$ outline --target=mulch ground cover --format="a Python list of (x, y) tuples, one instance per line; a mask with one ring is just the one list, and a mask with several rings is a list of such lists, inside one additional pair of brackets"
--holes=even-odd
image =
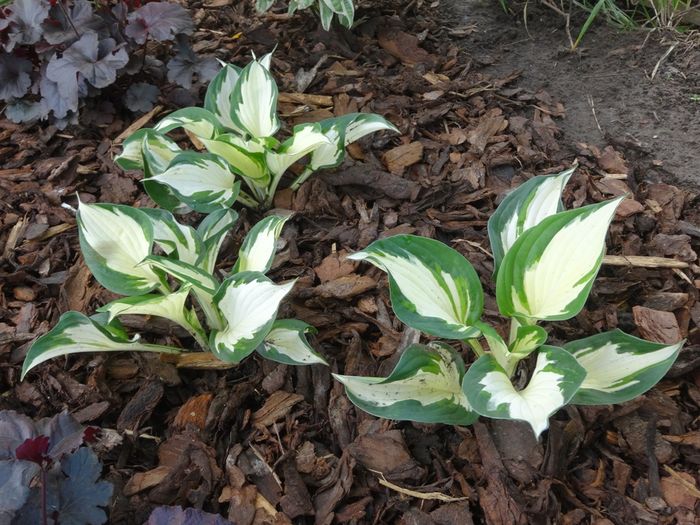
[[(349, 158), (341, 168), (312, 177), (296, 194), (280, 191), (274, 205), (297, 212), (284, 231), (271, 276), (276, 281), (299, 278), (279, 317), (299, 317), (319, 329), (312, 343), (332, 366), (291, 367), (253, 358), (227, 370), (188, 370), (149, 354), (80, 355), (52, 360), (19, 382), (20, 365), (33, 339), (49, 330), (63, 311), (90, 312), (114, 297), (95, 282), (81, 259), (73, 210), (78, 200), (151, 206), (134, 173), (120, 171), (111, 160), (124, 133), (139, 118), (123, 110), (110, 118), (60, 131), (47, 125), (27, 127), (0, 120), (0, 407), (42, 418), (67, 408), (81, 422), (103, 428), (97, 450), (115, 487), (110, 523), (144, 523), (156, 505), (183, 505), (221, 514), (237, 525), (362, 523), (437, 524), (697, 524), (700, 519), (700, 278), (696, 255), (700, 245), (699, 195), (663, 182), (644, 181), (644, 159), (634, 158), (615, 148), (562, 143), (558, 125), (567, 108), (545, 92), (530, 92), (518, 86), (518, 72), (497, 78), (485, 75), (459, 44), (475, 28), (455, 26), (426, 4), (389, 5), (360, 12), (361, 24), (353, 31), (321, 32), (313, 16), (256, 15), (248, 5), (217, 1), (190, 3), (198, 28), (195, 47), (239, 65), (278, 46), (271, 65), (280, 86), (280, 107), (286, 126), (354, 111), (371, 111), (385, 116), (400, 129), (401, 135), (377, 134), (349, 147)], [(621, 406), (568, 407), (552, 418), (550, 429), (538, 443), (524, 424), (484, 420), (468, 428), (383, 421), (355, 409), (330, 374), (387, 375), (405, 347), (420, 336), (397, 321), (391, 311), (385, 273), (345, 259), (344, 255), (394, 233), (413, 233), (440, 239), (467, 256), (483, 280), (488, 321), (498, 322), (486, 221), (506, 191), (532, 176), (560, 171), (576, 161), (580, 165), (563, 198), (569, 208), (627, 193), (609, 233), (608, 255), (639, 256), (613, 258), (603, 267), (586, 308), (573, 320), (546, 327), (555, 343), (617, 328), (659, 342), (689, 341), (668, 376), (648, 394)], [(127, 319), (126, 325), (149, 340), (193, 348), (193, 342), (159, 319)], [(231, 262), (245, 233), (260, 215), (246, 210), (223, 249)], [(177, 106), (166, 88), (160, 108), (138, 123), (144, 125)]]

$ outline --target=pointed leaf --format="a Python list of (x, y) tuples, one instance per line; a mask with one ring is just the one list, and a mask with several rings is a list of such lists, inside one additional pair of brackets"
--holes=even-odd
[(241, 174), (244, 178), (259, 181), (262, 186), (267, 184), (269, 180), (269, 173), (265, 167), (263, 150), (256, 144), (252, 141), (246, 141), (233, 134), (224, 134), (217, 136), (215, 140), (201, 139), (202, 143), (210, 153), (218, 155)]
[(395, 368), (388, 378), (332, 375), (345, 386), (347, 396), (357, 407), (375, 416), (390, 419), (415, 421), (423, 423), (439, 423), (461, 425), (468, 425), (474, 422), (478, 416), (471, 408), (461, 388), (461, 380), (464, 373), (464, 365), (459, 355), (448, 345), (437, 343), (429, 346), (415, 344), (408, 347), (404, 352)]
[(474, 410), (483, 416), (499, 419), (510, 419), (526, 421), (532, 428), (537, 437), (548, 427), (549, 417), (570, 401), (585, 378), (586, 372), (567, 351), (557, 347), (542, 346), (539, 351), (535, 369), (528, 385), (521, 391), (516, 390), (507, 374), (492, 355), (484, 355), (473, 364), (464, 376), (463, 390)]
[(226, 234), (238, 220), (238, 214), (233, 210), (229, 208), (225, 208), (214, 212), (208, 215), (200, 224), (197, 229), (197, 234), (202, 240), (204, 246), (196, 265), (208, 273), (213, 273), (220, 248)]
[(154, 240), (166, 254), (175, 256), (179, 260), (191, 264), (195, 264), (204, 249), (203, 243), (197, 232), (192, 227), (179, 224), (170, 212), (156, 208), (141, 208), (140, 210), (147, 215), (150, 220), (153, 227), (154, 236)]
[(239, 193), (240, 183), (235, 180), (235, 175), (231, 167), (222, 159), (216, 155), (191, 152), (184, 152), (177, 155), (164, 172), (151, 178), (151, 180), (167, 185), (179, 199), (193, 209), (203, 213), (208, 213), (224, 207), (230, 207), (235, 201)]
[(601, 264), (605, 249), (606, 233), (622, 197), (616, 199), (556, 214), (545, 219), (537, 225), (523, 232), (506, 255), (497, 276), (497, 298), (500, 311), (505, 316), (526, 319), (549, 320), (566, 320), (576, 315), (582, 308), (587, 298)]
[(319, 123), (308, 123), (295, 126), (293, 136), (283, 143), (277, 151), (270, 151), (266, 152), (265, 159), (269, 169), (273, 175), (281, 176), (293, 163), (312, 152), (316, 149), (325, 145), (330, 145), (330, 141), (322, 131)]
[(273, 326), (279, 305), (294, 285), (294, 281), (278, 286), (260, 272), (243, 272), (233, 275), (224, 281), (214, 297), (215, 302), (227, 324), (223, 331), (212, 330), (212, 350), (220, 360), (230, 362), (239, 362), (255, 350), (262, 342)]
[(150, 291), (161, 284), (161, 279), (148, 267), (140, 266), (141, 261), (151, 253), (153, 242), (153, 228), (147, 216), (140, 210), (127, 206), (107, 204), (87, 204), (80, 202), (77, 218), (81, 249), (87, 266), (98, 281), (107, 289), (121, 295), (140, 295)]
[(477, 336), (480, 331), (472, 326), (480, 318), (483, 307), (483, 293), (479, 279), (472, 265), (458, 252), (436, 240), (410, 235), (397, 235), (374, 242), (364, 250), (348, 257), (355, 260), (365, 260), (386, 271), (389, 275), (390, 291), (393, 310), (401, 321), (414, 328), (435, 336), (453, 339), (465, 339)]
[(152, 255), (144, 259), (142, 264), (162, 270), (182, 283), (190, 285), (194, 288), (198, 289), (213, 295), (219, 287), (219, 283), (214, 276), (191, 264), (161, 256)]
[(236, 126), (231, 117), (231, 97), (235, 86), (239, 78), (241, 69), (233, 64), (226, 64), (212, 80), (207, 88), (204, 105), (205, 109), (215, 115), (220, 124), (224, 127), (242, 134), (245, 132)]
[(280, 363), (291, 365), (327, 364), (324, 358), (317, 353), (309, 344), (306, 338), (305, 333), (316, 333), (315, 328), (301, 321), (294, 319), (276, 320), (270, 331), (264, 339), (262, 344), (257, 348), (257, 352), (265, 358)]
[(160, 133), (166, 133), (174, 129), (183, 128), (192, 133), (199, 138), (212, 139), (222, 131), (216, 116), (209, 111), (205, 109), (197, 107), (191, 107), (178, 110), (170, 114), (157, 123), (154, 129)]
[(246, 236), (240, 248), (237, 261), (232, 273), (251, 271), (266, 273), (271, 267), (277, 247), (277, 243), (283, 227), (286, 222), (291, 216), (271, 215), (258, 222), (249, 232)]
[(25, 358), (21, 375), (22, 379), (33, 368), (47, 360), (57, 357), (76, 353), (118, 351), (149, 351), (165, 353), (179, 353), (180, 349), (161, 345), (140, 343), (137, 335), (131, 339), (119, 336), (81, 313), (71, 311), (63, 314), (56, 325), (51, 331), (37, 339), (31, 347)]
[(568, 343), (563, 347), (574, 356), (587, 373), (586, 377), (571, 403), (588, 405), (621, 403), (632, 399), (647, 391), (663, 378), (676, 359), (685, 341), (672, 345), (655, 343), (634, 337), (619, 330), (614, 330)]
[(280, 124), (276, 111), (278, 94), (278, 88), (270, 72), (261, 64), (257, 61), (251, 61), (241, 72), (240, 77), (234, 88), (232, 99), (232, 120), (238, 129), (242, 129), (251, 136), (255, 138), (272, 136), (278, 131)]
[(320, 0), (320, 2), (324, 4), (333, 12), (337, 15), (341, 24), (348, 29), (352, 27), (354, 16), (354, 4), (352, 0)]
[(528, 326), (518, 326), (516, 333), (516, 338), (510, 345), (510, 352), (520, 359), (527, 357), (532, 352), (538, 348), (546, 342), (548, 335), (544, 328), (534, 325)]

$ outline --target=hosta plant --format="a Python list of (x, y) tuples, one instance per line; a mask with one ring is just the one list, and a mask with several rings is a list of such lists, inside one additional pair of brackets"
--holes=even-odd
[[(335, 14), (341, 25), (349, 29), (353, 24), (355, 8), (353, 0), (289, 0), (288, 5), (288, 14), (291, 15), (297, 11), (313, 7), (317, 10), (323, 29), (327, 31), (330, 29)], [(276, 2), (273, 0), (256, 0), (256, 9), (260, 12), (264, 12), (270, 9)]]
[(559, 345), (548, 342), (548, 331), (538, 323), (565, 320), (574, 317), (583, 307), (601, 265), (605, 249), (606, 232), (623, 197), (567, 211), (562, 209), (561, 194), (574, 169), (554, 175), (534, 177), (509, 194), (488, 221), (488, 232), (494, 257), (497, 305), (501, 314), (510, 319), (510, 331), (505, 337), (482, 319), (484, 298), (480, 281), (472, 265), (458, 252), (435, 240), (408, 235), (398, 235), (376, 241), (350, 258), (368, 261), (388, 273), (391, 303), (396, 316), (407, 325), (435, 337), (463, 341), (475, 351), (477, 359), (468, 369), (455, 349), (443, 343), (407, 347), (389, 378), (336, 376), (345, 386), (348, 396), (359, 408), (380, 417), (467, 425), (479, 416), (526, 421), (538, 437), (548, 426), (549, 417), (565, 404), (608, 404), (625, 402), (647, 391), (663, 377), (676, 358), (683, 344), (657, 344), (615, 330)]
[[(150, 128), (140, 130), (124, 141), (122, 153), (114, 159), (123, 169), (138, 169), (144, 171), (144, 187), (156, 203), (171, 211), (193, 210), (208, 212), (220, 207), (228, 207), (235, 201), (250, 207), (269, 207), (282, 177), (290, 166), (304, 157), (310, 156), (304, 169), (290, 186), (296, 190), (314, 171), (339, 165), (344, 158), (346, 145), (374, 131), (396, 129), (392, 124), (376, 114), (355, 113), (314, 123), (306, 123), (295, 126), (291, 137), (281, 142), (274, 137), (281, 127), (277, 111), (278, 88), (270, 72), (271, 54), (254, 60), (242, 69), (232, 64), (225, 65), (208, 87), (203, 108), (191, 107), (175, 111)], [(184, 128), (194, 142), (204, 147), (208, 152), (184, 151), (166, 134), (177, 128)]]
[[(22, 376), (42, 362), (58, 356), (82, 352), (149, 351), (165, 353), (181, 353), (183, 348), (144, 342), (137, 336), (129, 337), (118, 321), (119, 316), (130, 314), (164, 317), (184, 328), (203, 351), (211, 352), (221, 361), (237, 363), (256, 350), (266, 358), (289, 364), (324, 363), (323, 359), (308, 346), (305, 335), (311, 328), (303, 322), (291, 319), (276, 320), (278, 306), (294, 285), (293, 281), (277, 285), (264, 275), (272, 265), (279, 235), (288, 216), (270, 215), (253, 227), (243, 241), (234, 267), (221, 280), (215, 269), (216, 260), (225, 235), (238, 219), (236, 213), (229, 209), (219, 210), (207, 216), (196, 229), (180, 224), (168, 211), (107, 204), (90, 204), (80, 203), (77, 217), (80, 243), (85, 262), (97, 281), (107, 289), (124, 297), (103, 305), (92, 318), (74, 311), (63, 314), (55, 327), (33, 343), (24, 361)], [(197, 307), (190, 304), (189, 297), (194, 298)]]

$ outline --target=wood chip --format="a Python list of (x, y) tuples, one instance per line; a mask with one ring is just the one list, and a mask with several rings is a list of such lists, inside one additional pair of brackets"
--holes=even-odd
[(676, 318), (673, 313), (656, 310), (636, 305), (633, 309), (633, 316), (640, 333), (643, 338), (648, 340), (666, 344), (673, 344), (678, 343), (683, 338)]
[(268, 426), (285, 417), (291, 411), (292, 407), (304, 399), (303, 396), (283, 391), (277, 391), (272, 394), (261, 408), (253, 414), (253, 423), (260, 426)]
[(386, 152), (383, 157), (384, 162), (388, 170), (394, 174), (401, 174), (408, 167), (422, 160), (423, 154), (423, 147), (422, 143), (416, 141), (396, 147)]

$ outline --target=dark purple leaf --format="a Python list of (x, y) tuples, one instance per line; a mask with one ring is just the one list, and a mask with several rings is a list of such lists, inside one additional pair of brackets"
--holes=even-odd
[[(0, 523), (8, 523), (17, 511), (22, 508), (29, 496), (30, 490), (29, 486), (31, 481), (38, 472), (39, 468), (36, 464), (24, 461), (7, 460), (5, 461), (0, 461), (0, 495)], [(5, 517), (10, 518), (5, 521)]]
[(212, 79), (221, 67), (217, 60), (213, 57), (197, 57), (186, 38), (182, 36), (178, 36), (176, 40), (177, 53), (168, 63), (167, 68), (168, 72), (167, 76), (168, 80), (188, 89), (192, 87), (195, 73), (199, 81), (204, 82)]
[(47, 454), (54, 460), (60, 460), (63, 456), (72, 452), (83, 444), (84, 426), (77, 422), (69, 412), (65, 410), (52, 418), (45, 418), (36, 423), (37, 433), (44, 435), (48, 435), (50, 440), (50, 447)]
[(161, 506), (153, 510), (146, 525), (161, 525), (165, 524), (172, 525), (233, 525), (230, 521), (219, 515), (205, 512), (197, 509), (191, 508), (184, 509), (179, 506)]
[(116, 79), (116, 73), (118, 69), (125, 66), (128, 61), (128, 55), (124, 48), (120, 48), (115, 51), (115, 41), (109, 38), (98, 41), (98, 34), (90, 32), (83, 35), (80, 39), (65, 50), (61, 58), (52, 60), (49, 64), (47, 70), (47, 77), (57, 83), (62, 94), (66, 94), (64, 87), (72, 83), (71, 74), (78, 73), (94, 87), (103, 88), (113, 83)]
[(5, 110), (5, 116), (10, 120), (15, 123), (32, 122), (47, 117), (47, 111), (44, 102), (34, 102), (22, 99), (17, 99), (8, 103)]
[(13, 98), (19, 98), (25, 95), (31, 86), (31, 79), (30, 74), (32, 70), (32, 63), (24, 58), (17, 57), (8, 53), (0, 52), (0, 100), (9, 100)]
[(25, 415), (12, 411), (0, 411), (0, 460), (10, 459), (14, 459), (15, 449), (27, 439), (34, 437), (36, 433), (33, 421)]
[(45, 107), (45, 111), (47, 114), (53, 110), (54, 117), (60, 119), (65, 118), (69, 112), (77, 112), (78, 108), (79, 94), (79, 88), (77, 80), (77, 73), (71, 71), (66, 75), (61, 77), (64, 83), (62, 87), (56, 82), (47, 77), (46, 71), (44, 71), (40, 81), (40, 90), (42, 97), (42, 102)]
[(138, 82), (130, 86), (127, 91), (124, 98), (124, 102), (128, 109), (134, 112), (149, 112), (154, 106), (160, 93), (159, 89), (154, 85), (144, 82)]
[(49, 13), (50, 3), (46, 0), (15, 0), (10, 8), (11, 13), (8, 18), (11, 24), (8, 37), (7, 50), (11, 51), (15, 45), (29, 45), (34, 44), (40, 40), (43, 32), (42, 25)]
[(58, 521), (63, 525), (101, 524), (107, 521), (107, 516), (102, 508), (110, 504), (113, 488), (110, 482), (99, 480), (102, 470), (102, 466), (94, 452), (89, 447), (81, 447), (61, 462), (63, 472), (67, 478), (59, 484), (60, 504), (58, 511)]
[(51, 8), (50, 15), (51, 22), (44, 23), (44, 39), (50, 44), (55, 45), (62, 44), (77, 39), (79, 35), (93, 31), (98, 31), (104, 27), (104, 21), (94, 13), (92, 5), (88, 0), (75, 0), (71, 8), (65, 7), (68, 11), (70, 16), (70, 20), (67, 19), (63, 10), (57, 4)]
[(128, 16), (128, 24), (124, 33), (139, 44), (143, 44), (148, 37), (158, 41), (173, 40), (177, 34), (191, 34), (195, 28), (188, 10), (177, 4), (168, 2), (153, 2), (145, 5), (136, 10)]
[(40, 465), (49, 459), (47, 453), (49, 449), (49, 437), (44, 435), (33, 438), (29, 438), (16, 448), (15, 453), (15, 457), (19, 460), (30, 461)]

